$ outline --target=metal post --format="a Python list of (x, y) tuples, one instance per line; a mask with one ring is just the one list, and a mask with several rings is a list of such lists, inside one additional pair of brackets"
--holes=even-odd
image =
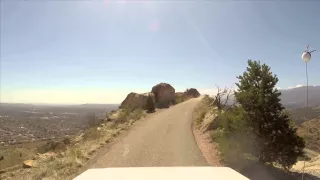
[[(307, 83), (306, 90), (306, 115), (305, 115), (307, 119), (308, 117), (308, 69), (307, 62), (305, 62), (306, 64), (306, 70), (305, 68), (306, 74), (306, 78), (307, 82), (306, 85)], [(305, 157), (303, 166), (302, 179), (303, 180), (304, 180), (305, 167), (306, 157)], [(307, 131), (309, 131), (308, 127), (307, 126)]]

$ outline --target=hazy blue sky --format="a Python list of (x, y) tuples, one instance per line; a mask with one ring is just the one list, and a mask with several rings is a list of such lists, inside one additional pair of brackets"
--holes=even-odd
[[(70, 103), (120, 103), (129, 92), (143, 92), (150, 91), (152, 86), (160, 82), (169, 82), (180, 92), (188, 87), (196, 87), (202, 92), (212, 92), (215, 84), (232, 87), (236, 81), (236, 77), (245, 70), (248, 57), (268, 64), (280, 80), (278, 87), (286, 88), (305, 83), (305, 66), (300, 56), (308, 42), (312, 48), (320, 48), (320, 1), (230, 1), (226, 0), (198, 1), (189, 0), (169, 1), (111, 1), (77, 1), (46, 1), (1, 1), (1, 102)], [(309, 66), (309, 81), (311, 85), (320, 85), (320, 52), (315, 52)]]

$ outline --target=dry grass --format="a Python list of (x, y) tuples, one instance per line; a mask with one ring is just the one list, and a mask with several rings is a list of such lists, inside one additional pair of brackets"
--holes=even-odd
[(9, 146), (0, 146), (0, 156), (4, 156), (4, 158), (1, 162), (0, 160), (0, 171), (2, 171), (13, 166), (20, 165), (22, 161), (33, 158), (34, 155), (36, 154), (37, 148), (38, 147), (44, 146), (46, 143), (45, 141), (38, 141), (34, 142), (30, 142), (21, 144), (17, 144)]
[(203, 121), (205, 117), (207, 112), (209, 112), (212, 108), (213, 110), (213, 106), (211, 106), (211, 105), (213, 101), (213, 99), (208, 96), (205, 96), (201, 101), (197, 107), (196, 107), (194, 111), (193, 118), (195, 121), (197, 126), (201, 125), (201, 124)]
[(89, 128), (85, 133), (79, 136), (72, 139), (67, 149), (58, 153), (57, 156), (51, 157), (47, 159), (37, 159), (37, 167), (29, 169), (20, 169), (13, 172), (7, 173), (0, 178), (5, 179), (9, 178), (12, 179), (49, 179), (47, 180), (56, 179), (72, 179), (79, 171), (81, 167), (83, 167), (86, 162), (96, 154), (98, 149), (102, 147), (107, 143), (113, 138), (117, 136), (122, 129), (127, 129), (137, 120), (144, 116), (145, 112), (139, 109), (132, 111), (125, 109), (120, 111), (120, 115), (116, 120), (102, 124), (101, 125)]
[(319, 153), (320, 151), (320, 118), (316, 118), (311, 120), (303, 122), (303, 123), (297, 126), (298, 127), (297, 131), (300, 136), (305, 138), (306, 142), (306, 148), (310, 149)]
[(177, 95), (175, 98), (175, 104), (178, 104), (186, 101), (190, 99), (191, 99), (191, 97), (187, 97), (183, 95)]

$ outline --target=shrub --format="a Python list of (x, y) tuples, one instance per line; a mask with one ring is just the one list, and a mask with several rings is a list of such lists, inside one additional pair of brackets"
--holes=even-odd
[(245, 158), (245, 154), (250, 153), (248, 154), (255, 153), (256, 148), (253, 142), (251, 130), (247, 125), (245, 119), (246, 119), (244, 109), (237, 107), (235, 107), (225, 111), (220, 112), (218, 117), (219, 119), (219, 128), (215, 130), (211, 133), (211, 136), (214, 141), (218, 143), (220, 152), (225, 163), (230, 164), (235, 166)]
[(184, 102), (184, 99), (182, 95), (180, 96), (176, 96), (175, 101), (176, 105), (177, 104)]
[(103, 136), (103, 133), (102, 135), (103, 131), (98, 129), (97, 127), (93, 127), (89, 128), (86, 132), (83, 137), (85, 141), (86, 140), (90, 140), (99, 139)]
[(89, 128), (91, 127), (95, 127), (99, 125), (99, 120), (94, 113), (87, 113), (85, 117), (88, 123)]
[(221, 90), (219, 86), (216, 86), (218, 91), (217, 93), (214, 97), (214, 102), (213, 100), (214, 105), (218, 108), (219, 111), (222, 111), (226, 106), (228, 102), (230, 97), (232, 96), (232, 92), (231, 90), (227, 88), (222, 89)]
[(218, 116), (220, 124), (220, 127), (224, 129), (227, 132), (225, 133), (231, 134), (236, 133), (234, 132), (247, 131), (248, 129), (248, 127), (246, 121), (245, 121), (246, 119), (244, 110), (240, 107), (235, 107), (223, 112), (219, 112)]
[(149, 95), (147, 99), (147, 101), (146, 108), (148, 112), (154, 112), (155, 110), (155, 104), (153, 100), (152, 96)]
[(131, 115), (132, 109), (130, 108), (123, 108), (125, 109), (121, 109), (118, 116), (116, 120), (116, 124), (121, 124), (127, 122), (129, 119), (130, 113)]
[(212, 108), (210, 105), (212, 103), (213, 99), (208, 96), (205, 96), (201, 101), (197, 107), (195, 108), (194, 113), (194, 117), (196, 124), (197, 125), (199, 126), (203, 121), (207, 112)]
[(137, 109), (135, 109), (130, 115), (130, 119), (134, 120), (135, 121), (139, 119), (143, 116), (143, 110), (139, 108)]
[(55, 152), (60, 151), (65, 149), (66, 147), (64, 143), (60, 141), (49, 140), (49, 141), (42, 145), (37, 148), (37, 152), (41, 153), (45, 153), (49, 151), (53, 151)]
[(203, 122), (204, 119), (207, 112), (205, 108), (201, 108), (198, 112), (198, 114), (196, 118), (196, 124), (199, 125)]
[(217, 129), (212, 131), (211, 133), (211, 137), (213, 141), (219, 141), (222, 137), (223, 139), (224, 134), (224, 130), (221, 128), (217, 128)]
[(69, 137), (65, 137), (63, 140), (64, 144), (67, 145), (71, 144), (71, 141)]

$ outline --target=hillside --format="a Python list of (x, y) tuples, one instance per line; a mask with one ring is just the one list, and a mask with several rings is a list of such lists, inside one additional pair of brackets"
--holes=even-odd
[(292, 117), (295, 122), (295, 124), (299, 125), (300, 124), (306, 121), (318, 118), (320, 117), (320, 106), (318, 107), (300, 108), (292, 109), (288, 109)]
[[(290, 89), (280, 90), (281, 94), (282, 92), (281, 98), (282, 105), (283, 104), (288, 108), (301, 108), (306, 106), (306, 86), (301, 86), (303, 87), (299, 87)], [(309, 107), (313, 107), (320, 106), (320, 86), (310, 86), (308, 87), (309, 97)]]
[[(306, 86), (301, 86), (303, 87), (299, 87), (290, 89), (283, 89), (279, 90), (281, 93), (281, 103), (288, 109), (305, 108), (306, 106)], [(309, 86), (308, 90), (309, 96), (309, 107), (315, 107), (320, 106), (320, 86)], [(230, 97), (229, 98), (228, 104), (231, 105), (234, 101), (234, 96)]]
[(320, 152), (320, 117), (314, 119), (306, 121), (301, 124), (296, 127), (298, 127), (298, 131), (297, 131), (299, 135), (306, 138), (306, 147), (316, 152)]

